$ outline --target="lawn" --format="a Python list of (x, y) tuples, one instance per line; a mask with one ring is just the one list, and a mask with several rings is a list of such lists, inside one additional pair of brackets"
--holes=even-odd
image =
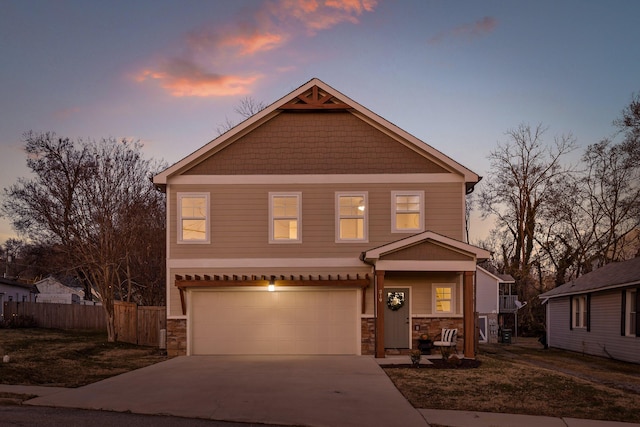
[[(558, 350), (544, 350), (533, 340), (530, 345), (522, 345), (527, 341), (519, 337), (519, 345), (482, 345), (478, 359), (481, 363), (479, 367), (470, 369), (384, 368), (386, 372), (398, 388), (416, 408), (464, 410), (567, 417), (640, 423), (640, 365), (620, 362)], [(0, 357), (6, 354), (10, 356), (10, 363), (0, 363), (0, 383), (9, 384), (78, 387), (168, 359), (155, 348), (138, 346), (122, 343), (108, 343), (104, 333), (89, 331), (68, 331), (41, 329), (0, 329)]]
[(78, 387), (129, 371), (153, 364), (168, 359), (155, 348), (139, 346), (125, 343), (108, 343), (106, 332), (90, 331), (68, 331), (37, 328), (33, 329), (0, 329), (0, 358), (7, 354), (11, 360), (7, 363), (0, 362), (0, 382), (4, 384), (53, 386), (64, 387)]
[(512, 345), (482, 346), (478, 358), (482, 365), (474, 369), (440, 369), (386, 368), (385, 370), (394, 383), (413, 405), (418, 408), (462, 410), (582, 418), (640, 423), (640, 365), (620, 362), (558, 350), (545, 350), (540, 347)]

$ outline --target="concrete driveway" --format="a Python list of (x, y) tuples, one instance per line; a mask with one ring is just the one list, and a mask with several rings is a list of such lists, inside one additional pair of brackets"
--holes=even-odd
[(146, 414), (162, 414), (193, 418), (273, 424), (312, 426), (361, 426), (365, 425), (388, 426), (426, 426), (426, 422), (417, 410), (411, 406), (395, 387), (373, 358), (369, 356), (190, 356), (179, 357), (76, 389), (69, 389), (24, 402), (31, 405), (95, 409)]

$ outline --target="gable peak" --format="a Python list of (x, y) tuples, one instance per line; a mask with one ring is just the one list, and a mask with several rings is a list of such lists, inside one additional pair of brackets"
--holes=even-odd
[(321, 88), (317, 85), (313, 85), (313, 86), (280, 107), (281, 110), (345, 110), (353, 108), (329, 92)]

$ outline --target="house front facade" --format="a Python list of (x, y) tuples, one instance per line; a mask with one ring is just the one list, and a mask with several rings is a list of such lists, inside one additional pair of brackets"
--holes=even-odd
[(539, 296), (546, 305), (547, 345), (553, 347), (640, 364), (640, 318), (637, 314), (637, 310), (640, 305), (640, 256), (627, 261), (609, 264)]
[(474, 282), (476, 263), (490, 254), (464, 242), (465, 197), (479, 180), (478, 175), (380, 117), (318, 79), (313, 79), (154, 177), (154, 182), (167, 193), (167, 349), (170, 354), (369, 354), (379, 357), (417, 347), (417, 337), (424, 333), (435, 335), (444, 327), (459, 328), (459, 350), (469, 357), (475, 356)]

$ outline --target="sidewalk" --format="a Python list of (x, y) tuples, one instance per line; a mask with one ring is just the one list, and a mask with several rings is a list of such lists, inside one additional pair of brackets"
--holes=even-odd
[[(451, 427), (538, 427), (542, 426), (549, 427), (640, 427), (640, 424), (569, 418), (560, 418), (541, 416), (488, 413), (484, 412), (419, 409), (420, 413), (426, 421), (427, 425), (437, 425)], [(55, 387), (9, 385), (0, 384), (0, 393), (6, 393), (36, 395), (41, 397), (53, 395), (71, 390), (65, 388)]]

